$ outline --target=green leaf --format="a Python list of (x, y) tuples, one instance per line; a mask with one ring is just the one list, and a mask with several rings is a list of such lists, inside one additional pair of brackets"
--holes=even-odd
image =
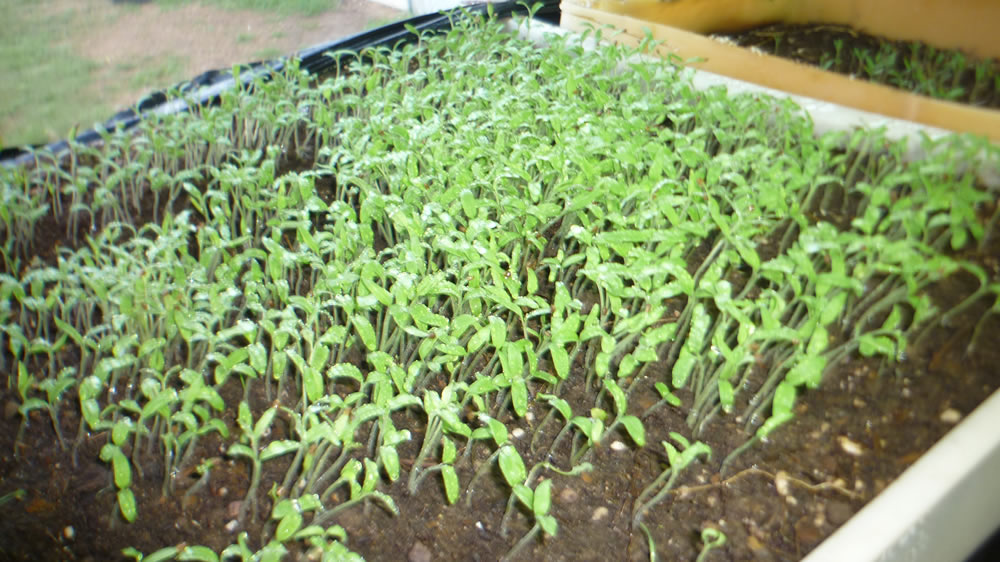
[(310, 402), (315, 402), (321, 399), (325, 395), (325, 390), (321, 373), (316, 369), (308, 366), (302, 371), (303, 383), (307, 397)]
[(507, 442), (508, 438), (507, 428), (504, 424), (493, 418), (489, 418), (487, 421), (489, 431), (497, 446), (502, 446)]
[(500, 350), (506, 340), (507, 331), (506, 324), (499, 318), (495, 316), (489, 316), (489, 323), (491, 343), (495, 349)]
[[(516, 449), (510, 445), (505, 445), (500, 450), (498, 457), (498, 463), (506, 481), (512, 487), (519, 484), (523, 484), (527, 477), (527, 473), (524, 463)], [(530, 506), (530, 502), (525, 505)]]
[(174, 559), (177, 555), (179, 551), (177, 547), (172, 546), (159, 549), (159, 550), (146, 556), (142, 556), (140, 553), (136, 560), (141, 560), (141, 562), (161, 562)]
[(211, 548), (204, 546), (184, 546), (177, 554), (177, 559), (183, 561), (210, 562), (219, 562), (219, 557)]
[(279, 522), (275, 531), (275, 541), (284, 542), (289, 539), (298, 531), (301, 526), (303, 521), (303, 517), (301, 513), (297, 511), (292, 511), (283, 517)]
[(617, 415), (624, 415), (627, 411), (627, 400), (624, 392), (616, 382), (610, 378), (604, 378), (603, 381), (604, 386), (611, 396), (615, 406)]
[(130, 488), (125, 488), (118, 491), (117, 496), (119, 507), (122, 515), (128, 523), (134, 522), (137, 516), (136, 501), (133, 493)]
[(239, 403), (237, 421), (239, 426), (245, 433), (249, 434), (252, 430), (252, 416), (247, 402), (244, 401)]
[(390, 481), (394, 482), (399, 478), (400, 472), (400, 465), (398, 453), (394, 447), (382, 445), (379, 449), (379, 457)]
[(442, 453), (441, 460), (445, 463), (454, 463), (457, 453), (457, 449), (453, 441), (446, 437), (442, 437), (441, 441), (442, 445)]
[(453, 504), (457, 501), (459, 493), (459, 482), (457, 474), (454, 467), (448, 463), (441, 466), (441, 473), (446, 493), (446, 496), (449, 504)]
[(731, 383), (727, 380), (720, 379), (718, 382), (719, 398), (722, 409), (726, 413), (730, 413), (734, 404), (735, 397), (734, 388)]
[(484, 326), (477, 331), (469, 340), (467, 344), (467, 350), (469, 353), (473, 353), (479, 350), (491, 336), (491, 326)]
[(682, 349), (672, 369), (672, 386), (679, 389), (684, 387), (690, 375), (698, 360), (685, 346)]
[(140, 415), (140, 420), (146, 420), (156, 414), (160, 414), (165, 417), (169, 417), (169, 406), (178, 399), (177, 391), (172, 388), (168, 388), (162, 390), (148, 402), (144, 406)]
[(764, 424), (756, 431), (756, 437), (761, 439), (765, 438), (778, 427), (788, 421), (793, 419), (794, 415), (790, 411), (778, 414), (774, 414), (764, 422)]
[(300, 442), (292, 440), (277, 440), (271, 442), (261, 451), (260, 458), (261, 461), (269, 460), (297, 450), (302, 446)]
[[(807, 355), (798, 362), (791, 368), (786, 376), (785, 381), (794, 386), (806, 385), (810, 388), (817, 388), (821, 382), (823, 374), (827, 361), (825, 357), (818, 355)], [(792, 399), (794, 402), (794, 395)]]
[(103, 461), (112, 463), (114, 479), (117, 488), (122, 489), (131, 486), (131, 468), (128, 459), (120, 448), (114, 444), (107, 443), (101, 448), (100, 457)]
[(273, 419), (278, 411), (277, 405), (273, 407), (265, 410), (254, 426), (253, 434), (258, 439), (264, 436), (269, 429)]
[(826, 326), (837, 320), (842, 313), (845, 307), (848, 295), (847, 291), (841, 291), (825, 301), (820, 317), (820, 326)]
[(792, 414), (796, 396), (796, 388), (794, 384), (787, 380), (780, 383), (777, 388), (772, 403), (772, 412), (775, 416), (788, 414)]
[(633, 373), (640, 363), (634, 355), (630, 353), (623, 358), (619, 365), (617, 373), (617, 378), (623, 378), (627, 377)]
[(376, 335), (371, 323), (365, 316), (357, 315), (353, 315), (351, 318), (352, 323), (356, 331), (362, 342), (369, 351), (375, 351), (377, 348), (377, 342)]
[(683, 403), (676, 395), (672, 394), (667, 385), (661, 382), (657, 382), (654, 386), (660, 395), (662, 399), (672, 406), (678, 407)]
[(443, 327), (448, 325), (448, 320), (444, 316), (434, 313), (424, 304), (417, 302), (411, 304), (409, 311), (415, 322), (428, 326), (437, 327)]
[(256, 460), (258, 455), (250, 448), (243, 444), (236, 443), (231, 445), (227, 450), (227, 455), (232, 456), (242, 456), (252, 460)]
[(643, 424), (638, 417), (629, 415), (621, 418), (621, 422), (632, 439), (639, 447), (643, 447), (645, 444), (645, 433)]
[(553, 363), (556, 374), (560, 379), (565, 380), (569, 373), (569, 357), (567, 352), (564, 347), (553, 343), (550, 346), (549, 350)]
[(554, 536), (557, 534), (558, 526), (557, 520), (551, 515), (543, 515), (539, 516), (536, 516), (536, 521), (545, 533), (550, 536)]
[(541, 515), (548, 514), (551, 504), (551, 495), (552, 481), (548, 478), (537, 485), (534, 491), (533, 500), (531, 507), (532, 511), (536, 518)]
[(527, 486), (521, 483), (513, 485), (512, 490), (514, 494), (525, 507), (532, 509), (534, 492)]
[(515, 412), (519, 417), (524, 417), (527, 411), (528, 397), (528, 392), (526, 384), (523, 379), (519, 378), (511, 381), (511, 393), (512, 405)]

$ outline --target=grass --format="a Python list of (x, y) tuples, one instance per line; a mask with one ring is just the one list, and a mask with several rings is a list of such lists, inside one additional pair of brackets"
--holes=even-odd
[(0, 0), (0, 77), (0, 125), (0, 146), (19, 145), (64, 137), (75, 124), (87, 126), (107, 118), (111, 110), (97, 93), (87, 88), (99, 64), (76, 55), (66, 38), (75, 25), (86, 24), (87, 18), (77, 11), (52, 16), (44, 14), (44, 5), (7, 0)]
[[(217, 5), (226, 9), (235, 10), (253, 10), (284, 15), (293, 15), (314, 16), (338, 7), (341, 0), (206, 0), (206, 3)], [(199, 0), (156, 0), (157, 4), (167, 7), (174, 7), (192, 3)]]
[[(629, 75), (614, 71), (638, 53), (610, 46), (584, 52), (578, 38), (551, 37), (544, 49), (513, 37), (488, 20), (402, 48), (345, 61), (345, 70), (318, 83), (296, 70), (224, 96), (219, 106), (145, 122), (134, 135), (107, 133), (101, 147), (76, 146), (58, 170), (42, 157), (35, 168), (2, 169), (2, 364), (21, 400), (19, 414), (41, 413), (59, 430), (61, 405), (78, 406), (81, 420), (64, 446), (75, 451), (84, 435), (100, 436), (120, 519), (142, 524), (132, 477), (155, 456), (164, 498), (176, 497), (176, 475), (197, 467), (204, 487), (220, 449), (199, 446), (218, 438), (228, 459), (248, 464), (250, 479), (238, 516), (244, 527), (263, 521), (258, 554), (267, 560), (298, 547), (347, 556), (343, 529), (328, 524), (352, 505), (374, 505), (403, 516), (386, 486), (401, 479), (410, 495), (432, 484), (453, 504), (496, 462), (508, 501), (496, 529), (511, 545), (507, 558), (559, 528), (551, 493), (553, 480), (580, 477), (605, 447), (661, 447), (667, 461), (637, 478), (630, 526), (656, 544), (649, 520), (693, 465), (713, 456), (728, 461), (793, 418), (797, 397), (848, 356), (870, 357), (888, 372), (925, 328), (948, 318), (930, 302), (925, 289), (954, 271), (967, 270), (982, 283), (973, 298), (995, 298), (1000, 290), (980, 267), (953, 255), (996, 236), (998, 209), (986, 221), (976, 213), (994, 197), (954, 167), (974, 153), (996, 154), (996, 147), (953, 137), (929, 147), (927, 159), (907, 165), (903, 147), (870, 130), (817, 137), (794, 105), (715, 89), (695, 92), (682, 70), (666, 62), (632, 62)], [(707, 423), (727, 414), (741, 419), (749, 439), (730, 450), (716, 450), (699, 440)], [(91, 233), (78, 247), (54, 251), (34, 246), (41, 228)], [(187, 544), (165, 547), (153, 556), (214, 559), (216, 553)], [(725, 542), (718, 530), (702, 529), (702, 555)], [(675, 413), (677, 427), (661, 427), (648, 419), (659, 408)], [(244, 533), (222, 555), (253, 555)], [(511, 520), (526, 516), (527, 532), (517, 538)], [(477, 467), (473, 450), (489, 453)]]
[(150, 88), (152, 84), (174, 84), (186, 78), (185, 73), (187, 58), (171, 54), (160, 57), (145, 57), (139, 61), (117, 66), (116, 69), (128, 74), (128, 83), (131, 88), (136, 89)]
[[(0, 73), (5, 79), (0, 81), (0, 147), (50, 142), (66, 137), (74, 127), (88, 128), (107, 119), (115, 111), (122, 108), (112, 106), (107, 92), (97, 90), (93, 85), (98, 77), (111, 71), (109, 81), (139, 92), (136, 97), (152, 89), (167, 87), (186, 77), (184, 60), (172, 55), (110, 69), (106, 63), (81, 57), (76, 53), (75, 44), (82, 39), (83, 30), (99, 28), (108, 22), (97, 22), (84, 5), (59, 14), (46, 14), (52, 7), (47, 1), (27, 3), (14, 0), (0, 0)], [(340, 3), (330, 0), (216, 0), (209, 3), (228, 9), (249, 9), (284, 15), (313, 16), (335, 8)], [(257, 58), (272, 58), (286, 54), (275, 49), (259, 49), (253, 54)], [(191, 0), (159, 0), (158, 4), (166, 8), (189, 4)], [(113, 15), (138, 8), (133, 5), (115, 5)], [(240, 34), (235, 41), (246, 45), (255, 39), (248, 34)]]
[(411, 13), (406, 13), (397, 17), (377, 18), (370, 21), (365, 25), (365, 30), (375, 29), (383, 26), (413, 17)]

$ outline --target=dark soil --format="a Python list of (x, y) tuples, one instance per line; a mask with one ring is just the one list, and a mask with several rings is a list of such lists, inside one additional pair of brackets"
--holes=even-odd
[(956, 50), (938, 49), (920, 42), (892, 40), (867, 34), (844, 26), (824, 25), (774, 24), (735, 33), (716, 33), (712, 37), (728, 39), (741, 46), (755, 48), (767, 54), (778, 56), (832, 71), (938, 98), (994, 109), (1000, 109), (1000, 62), (995, 59), (980, 60)]
[[(715, 560), (799, 560), (883, 489), (953, 426), (952, 411), (964, 416), (1000, 386), (1000, 348), (990, 344), (1000, 332), (1000, 316), (992, 316), (975, 348), (969, 349), (971, 331), (990, 303), (982, 302), (911, 349), (905, 362), (888, 367), (856, 357), (830, 372), (819, 389), (801, 395), (796, 418), (772, 434), (769, 441), (747, 451), (723, 471), (722, 458), (746, 440), (755, 421), (717, 416), (698, 437), (715, 451), (713, 458), (689, 468), (675, 489), (644, 518), (663, 560), (694, 560), (701, 548), (700, 531), (713, 526), (726, 534), (728, 542), (708, 557)], [(218, 460), (206, 487), (194, 488), (198, 476), (191, 465), (173, 478), (173, 491), (164, 496), (160, 451), (143, 452), (133, 486), (138, 502), (139, 522), (127, 525), (118, 514), (111, 471), (97, 456), (107, 434), (82, 435), (73, 447), (81, 419), (75, 400), (66, 400), (60, 416), (62, 433), (71, 444), (61, 448), (48, 418), (37, 410), (22, 424), (15, 387), (0, 389), (0, 496), (23, 489), (23, 497), (5, 502), (0, 527), (0, 560), (118, 560), (129, 545), (147, 554), (167, 545), (206, 545), (218, 552), (247, 529), (251, 546), (258, 549), (271, 505), (271, 482), (281, 482), (286, 467), (279, 462), (265, 463), (256, 522), (235, 523), (251, 474), (246, 460), (227, 458), (220, 439), (211, 434), (202, 439), (194, 458)], [(383, 489), (394, 498), (402, 515), (394, 517), (374, 503), (347, 510), (332, 521), (347, 530), (349, 547), (371, 560), (498, 560), (529, 530), (531, 519), (515, 508), (505, 531), (504, 518), (509, 492), (495, 466), (452, 506), (447, 505), (439, 479), (432, 474), (412, 496), (405, 487), (422, 435), (423, 417), (399, 412), (394, 425), (412, 430), (414, 439), (399, 450), (405, 472), (396, 483)], [(605, 443), (589, 457), (594, 471), (573, 477), (542, 473), (554, 481), (552, 513), (560, 523), (558, 535), (533, 542), (519, 557), (534, 560), (645, 560), (650, 557), (645, 536), (631, 527), (632, 512), (637, 495), (666, 468), (666, 457), (661, 444), (671, 431), (686, 431), (682, 411), (660, 408), (645, 419), (648, 446), (638, 449)], [(525, 420), (500, 420), (525, 432), (513, 439), (529, 467), (543, 459), (566, 468), (571, 445), (568, 441), (548, 452), (560, 424), (541, 424), (547, 409), (534, 404)], [(945, 310), (972, 292), (974, 280), (957, 275), (934, 289), (932, 296)], [(630, 402), (639, 414), (657, 401), (651, 382), (666, 377), (666, 364), (660, 364), (645, 381), (639, 380)], [(593, 391), (572, 375), (562, 393), (576, 411), (593, 402)], [(62, 223), (39, 230), (36, 249), (74, 245)], [(490, 451), (478, 444), (456, 466), (465, 487)], [(978, 260), (994, 281), (1000, 277), (1000, 240), (994, 240)], [(251, 388), (250, 401), (255, 417), (274, 400), (260, 385)], [(235, 378), (218, 390), (229, 405), (237, 403), (243, 391)], [(281, 439), (290, 428), (279, 423), (268, 439)], [(234, 410), (224, 416), (231, 431), (237, 431)], [(537, 431), (537, 449), (528, 445)], [(300, 551), (291, 559), (306, 559)]]

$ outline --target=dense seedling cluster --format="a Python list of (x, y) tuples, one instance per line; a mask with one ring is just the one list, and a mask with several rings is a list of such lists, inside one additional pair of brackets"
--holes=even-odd
[[(510, 493), (500, 530), (521, 510), (534, 521), (509, 556), (559, 525), (551, 512), (552, 480), (586, 473), (595, 449), (628, 440), (637, 448), (657, 438), (669, 462), (633, 502), (632, 523), (639, 529), (689, 465), (714, 453), (697, 436), (719, 411), (740, 415), (755, 442), (789, 419), (800, 388), (815, 388), (831, 365), (854, 353), (897, 361), (909, 339), (938, 318), (924, 288), (963, 267), (982, 280), (975, 299), (1000, 293), (983, 270), (948, 253), (998, 236), (995, 197), (951, 165), (985, 146), (941, 145), (927, 161), (904, 165), (897, 145), (869, 132), (817, 138), (793, 106), (719, 90), (695, 91), (677, 68), (664, 62), (626, 62), (631, 54), (609, 46), (584, 51), (578, 38), (553, 37), (540, 49), (487, 22), (461, 23), (452, 31), (394, 51), (372, 51), (321, 81), (296, 70), (223, 97), (221, 105), (147, 123), (137, 135), (107, 134), (101, 148), (77, 146), (60, 162), (2, 170), (2, 368), (22, 397), (21, 415), (42, 410), (68, 449), (90, 434), (102, 436), (101, 458), (112, 466), (121, 517), (142, 521), (130, 486), (146, 466), (160, 467), (164, 495), (172, 494), (183, 471), (197, 470), (196, 494), (219, 459), (198, 454), (200, 439), (222, 439), (225, 456), (247, 462), (250, 478), (239, 521), (268, 520), (263, 537), (240, 536), (223, 554), (273, 560), (297, 541), (330, 556), (349, 556), (335, 515), (367, 501), (398, 512), (384, 485), (403, 478), (411, 494), (435, 479), (453, 504), (498, 466)], [(216, 559), (208, 548), (166, 547), (153, 558)], [(57, 413), (64, 401), (76, 401), (81, 415), (76, 435), (67, 435)], [(652, 427), (648, 420), (661, 407), (685, 413), (687, 426)], [(52, 225), (63, 225), (77, 247), (40, 247)], [(726, 540), (710, 528), (703, 533), (705, 552)], [(266, 466), (281, 466), (283, 477), (265, 482)], [(649, 408), (638, 407), (639, 395), (653, 395)]]

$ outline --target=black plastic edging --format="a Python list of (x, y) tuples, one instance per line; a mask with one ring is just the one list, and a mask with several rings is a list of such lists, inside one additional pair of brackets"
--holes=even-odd
[[(300, 60), (299, 67), (313, 74), (319, 74), (340, 64), (345, 57), (356, 56), (366, 49), (386, 47), (392, 48), (415, 41), (418, 37), (411, 29), (421, 33), (442, 33), (450, 30), (455, 22), (470, 16), (485, 16), (491, 11), (499, 19), (528, 15), (543, 20), (559, 22), (559, 0), (542, 0), (536, 12), (522, 0), (496, 3), (481, 3), (432, 14), (421, 15), (337, 40), (307, 48), (291, 56)], [(100, 126), (80, 133), (74, 139), (75, 143), (88, 144), (101, 140), (104, 131), (127, 130), (133, 128), (147, 115), (163, 115), (187, 111), (191, 102), (196, 106), (208, 106), (218, 103), (221, 93), (234, 87), (233, 69), (218, 69), (205, 72), (168, 90), (156, 91), (145, 96), (131, 108), (118, 112)], [(70, 149), (69, 141), (61, 140), (48, 144), (0, 148), (0, 165), (17, 166), (32, 162), (40, 155), (55, 155)], [(266, 80), (274, 73), (283, 70), (289, 57), (273, 60), (238, 65), (238, 79), (245, 85), (258, 78)], [(170, 90), (180, 92), (184, 96), (170, 99), (167, 94)]]

